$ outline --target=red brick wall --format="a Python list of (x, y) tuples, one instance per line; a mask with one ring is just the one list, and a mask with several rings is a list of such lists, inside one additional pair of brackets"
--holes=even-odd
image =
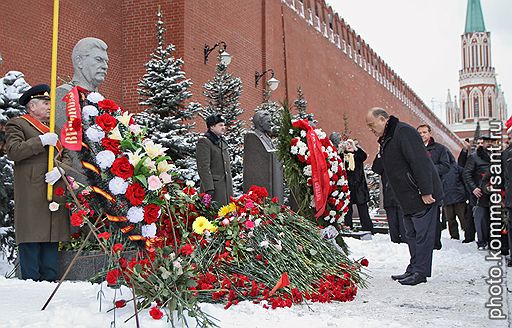
[[(14, 70), (22, 71), (28, 83), (32, 85), (42, 83), (50, 84), (51, 62), (52, 23), (53, 11), (52, 1), (31, 1), (1, 0), (0, 5), (0, 10), (3, 14), (0, 20), (0, 31), (2, 31), (2, 45), (0, 49), (4, 62), (0, 67), (0, 73), (2, 77), (7, 71)], [(114, 99), (121, 99), (121, 92), (118, 81), (122, 80), (121, 62), (122, 56), (122, 38), (120, 17), (122, 0), (116, 0), (104, 1), (100, 0), (80, 1), (65, 0), (60, 2), (59, 35), (58, 60), (57, 75), (66, 80), (74, 74), (71, 61), (71, 52), (76, 42), (82, 38), (91, 36), (99, 38), (105, 41), (109, 47), (108, 52), (110, 59), (108, 75), (100, 91)]]
[[(203, 50), (205, 43), (211, 46), (220, 41), (228, 43), (227, 51), (234, 57), (228, 71), (243, 80), (242, 106), (245, 110), (244, 118), (249, 119), (261, 102), (263, 87), (269, 75), (263, 77), (258, 88), (254, 84), (254, 73), (273, 68), (282, 85), (273, 94), (273, 100), (295, 99), (297, 86), (301, 86), (309, 103), (309, 110), (315, 113), (322, 127), (328, 132), (343, 130), (343, 114), (347, 113), (352, 134), (372, 153), (376, 150), (375, 138), (366, 128), (364, 118), (368, 109), (375, 106), (383, 107), (414, 126), (426, 121), (433, 126), (436, 139), (447, 144), (455, 151), (460, 145), (414, 93), (341, 17), (335, 16), (333, 27), (353, 46), (361, 42), (361, 56), (378, 68), (380, 74), (393, 83), (419, 107), (416, 114), (401, 101), (294, 11), (279, 0), (172, 0), (122, 0), (104, 1), (96, 0), (85, 2), (66, 0), (61, 2), (59, 57), (58, 75), (73, 75), (70, 56), (73, 45), (82, 37), (91, 36), (103, 39), (109, 46), (110, 65), (107, 79), (101, 90), (105, 95), (123, 103), (125, 108), (135, 112), (142, 109), (138, 104), (137, 84), (145, 72), (144, 65), (156, 46), (155, 25), (157, 7), (161, 6), (167, 30), (166, 43), (173, 42), (177, 48), (177, 55), (185, 60), (184, 70), (193, 83), (193, 100), (205, 104), (201, 86), (215, 73), (216, 50), (210, 55), (208, 65), (203, 63)], [(49, 81), (51, 48), (51, 26), (52, 8), (41, 1), (23, 1), (5, 0), (0, 3), (1, 12), (6, 13), (0, 21), (0, 29), (4, 33), (1, 50), (5, 62), (0, 68), (0, 74), (13, 69), (24, 71), (30, 84)], [(327, 22), (327, 14), (332, 13), (323, 0), (304, 1), (307, 6), (317, 6), (321, 20)], [(12, 8), (25, 14), (17, 16)], [(204, 129), (202, 122), (197, 128)]]

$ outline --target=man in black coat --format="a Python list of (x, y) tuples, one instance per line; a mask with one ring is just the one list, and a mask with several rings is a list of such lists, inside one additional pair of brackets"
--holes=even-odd
[(383, 167), (381, 158), (377, 155), (374, 160), (372, 166), (372, 171), (380, 175), (382, 183), (383, 204), (387, 219), (389, 232), (391, 241), (399, 244), (406, 241), (406, 236), (404, 224), (404, 215), (399, 203), (386, 175)]
[(404, 285), (416, 285), (427, 281), (426, 278), (431, 276), (432, 259), (435, 235), (437, 207), (442, 199), (442, 188), (440, 179), (434, 166), (427, 153), (421, 138), (416, 130), (411, 126), (400, 121), (395, 117), (388, 114), (383, 108), (372, 108), (366, 116), (367, 127), (377, 136), (380, 147), (379, 154), (386, 174), (404, 213), (404, 222), (410, 255), (410, 262), (404, 274), (392, 276), (392, 279), (397, 280)]
[(466, 186), (471, 192), (470, 203), (473, 207), (473, 215), (477, 236), (477, 245), (479, 250), (485, 250), (490, 240), (490, 229), (489, 224), (490, 214), (489, 210), (490, 204), (490, 196), (486, 189), (485, 182), (483, 177), (489, 175), (490, 165), (490, 152), (487, 148), (491, 145), (492, 138), (486, 136), (481, 139), (483, 139), (483, 145), (478, 147), (474, 153), (469, 156), (463, 172), (463, 179)]
[[(431, 159), (442, 182), (443, 182), (445, 176), (448, 172), (450, 168), (450, 156), (451, 154), (447, 147), (435, 141), (432, 135), (432, 130), (430, 126), (426, 124), (422, 124), (417, 127), (417, 130), (421, 137), (426, 148), (428, 154)], [(440, 215), (441, 213), (441, 205), (438, 208), (438, 217), (436, 223), (436, 237), (434, 247), (434, 249), (440, 250), (442, 248), (441, 237), (442, 225), (446, 226), (446, 222), (443, 223)]]

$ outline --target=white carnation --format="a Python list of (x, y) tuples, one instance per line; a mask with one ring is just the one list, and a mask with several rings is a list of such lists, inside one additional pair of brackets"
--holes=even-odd
[(339, 192), (340, 191), (336, 190), (330, 195), (333, 197), (334, 197), (338, 196)]
[(296, 146), (291, 146), (290, 150), (291, 154), (296, 155), (298, 154), (298, 147)]
[(105, 134), (103, 130), (97, 125), (93, 125), (86, 130), (86, 135), (89, 140), (93, 142), (100, 142), (105, 136)]
[(112, 151), (108, 150), (106, 150), (99, 152), (96, 156), (96, 161), (98, 165), (99, 165), (101, 169), (106, 169), (110, 167), (114, 161), (115, 159), (115, 155)]
[(109, 188), (111, 192), (115, 195), (124, 194), (126, 191), (128, 186), (128, 182), (127, 182), (123, 179), (119, 177), (114, 177), (109, 183)]
[(302, 130), (301, 131), (300, 133), (301, 137), (305, 138), (307, 134), (306, 131)]
[(98, 113), (98, 109), (95, 106), (89, 105), (82, 107), (82, 117), (84, 121), (86, 121), (93, 117), (97, 116), (99, 112)]
[(128, 221), (134, 223), (138, 223), (142, 221), (144, 217), (144, 211), (142, 207), (132, 207), (128, 210), (127, 215)]
[(94, 103), (98, 103), (100, 101), (104, 100), (104, 98), (100, 93), (96, 92), (92, 92), (88, 94), (87, 99), (89, 102)]
[(332, 210), (329, 212), (329, 214), (332, 218), (333, 217), (336, 215), (336, 211)]
[(153, 223), (149, 225), (143, 225), (141, 228), (141, 235), (147, 238), (152, 238), (156, 236), (157, 228), (155, 223)]
[(289, 129), (289, 134), (292, 135), (294, 134), (294, 130), (293, 129)]
[(303, 168), (303, 172), (305, 176), (311, 176), (312, 174), (312, 169), (311, 165), (307, 165)]

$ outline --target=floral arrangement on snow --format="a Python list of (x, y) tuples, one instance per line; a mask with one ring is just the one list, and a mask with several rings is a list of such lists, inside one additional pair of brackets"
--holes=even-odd
[[(307, 119), (293, 119), (286, 103), (283, 107), (280, 126), (278, 153), (284, 168), (284, 174), (292, 195), (298, 205), (297, 212), (305, 217), (314, 219), (320, 227), (332, 226), (338, 231), (341, 229), (344, 217), (349, 208), (350, 196), (347, 177), (343, 161), (336, 149), (322, 129), (313, 127)], [(338, 241), (340, 246), (344, 247), (340, 237)], [(338, 234), (336, 233), (329, 232), (330, 237)]]

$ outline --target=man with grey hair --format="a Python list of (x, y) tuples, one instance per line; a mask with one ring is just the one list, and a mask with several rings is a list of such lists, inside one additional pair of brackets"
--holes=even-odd
[[(55, 126), (56, 132), (59, 136), (62, 129), (68, 120), (66, 112), (66, 103), (62, 100), (66, 94), (68, 94), (73, 87), (78, 86), (88, 91), (98, 91), (99, 86), (103, 83), (107, 75), (108, 65), (107, 44), (98, 38), (88, 37), (78, 41), (74, 47), (72, 53), (72, 61), (74, 69), (73, 77), (71, 81), (60, 86), (56, 90), (56, 107)], [(70, 152), (70, 156), (73, 160), (73, 171), (69, 174), (82, 183), (87, 183), (87, 181), (77, 153), (75, 152)]]
[(393, 280), (397, 280), (403, 285), (415, 285), (426, 282), (426, 278), (431, 276), (432, 260), (435, 236), (435, 221), (437, 212), (436, 207), (440, 203), (442, 196), (442, 188), (440, 179), (435, 167), (427, 153), (421, 137), (414, 127), (400, 121), (395, 117), (389, 115), (383, 108), (371, 108), (366, 117), (366, 122), (371, 132), (377, 136), (380, 147), (376, 160), (381, 162), (390, 184), (404, 212), (404, 223), (410, 255), (410, 262), (404, 274), (391, 276)]

